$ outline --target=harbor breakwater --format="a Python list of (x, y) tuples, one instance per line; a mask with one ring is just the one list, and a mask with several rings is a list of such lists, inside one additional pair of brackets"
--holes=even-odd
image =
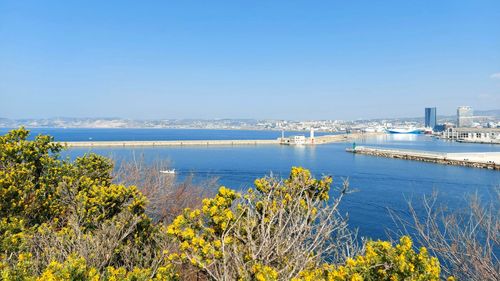
[(347, 152), (390, 158), (402, 159), (429, 162), (448, 165), (464, 166), (468, 167), (481, 168), (496, 170), (500, 170), (500, 152), (478, 152), (456, 153), (445, 153), (425, 151), (420, 151), (400, 149), (393, 149), (359, 146), (358, 147), (346, 149)]
[[(227, 146), (250, 145), (271, 145), (282, 144), (281, 139), (277, 139), (257, 140), (184, 140), (154, 141), (82, 141), (58, 142), (69, 147), (151, 147), (174, 146)], [(353, 133), (349, 134), (329, 135), (315, 137), (313, 141), (308, 138), (306, 143), (302, 144), (305, 145), (324, 144), (338, 142), (348, 142), (365, 138), (378, 134), (376, 133)]]
[(199, 146), (230, 145), (228, 146), (237, 145), (254, 145), (275, 144), (279, 144), (279, 140), (176, 140), (174, 141), (82, 141), (64, 142), (60, 142), (61, 144), (65, 144), (69, 147), (150, 147), (173, 146)]

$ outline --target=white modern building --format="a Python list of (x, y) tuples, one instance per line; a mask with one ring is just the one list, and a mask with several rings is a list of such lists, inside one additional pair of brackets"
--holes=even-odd
[(293, 136), (291, 139), (292, 144), (300, 145), (301, 144), (305, 144), (306, 142), (306, 137), (302, 135), (295, 135), (297, 136)]
[(459, 106), (457, 109), (457, 127), (471, 127), (473, 124), (474, 119), (472, 107), (468, 106)]
[(443, 138), (448, 139), (466, 142), (494, 143), (500, 143), (500, 128), (449, 128), (443, 132)]

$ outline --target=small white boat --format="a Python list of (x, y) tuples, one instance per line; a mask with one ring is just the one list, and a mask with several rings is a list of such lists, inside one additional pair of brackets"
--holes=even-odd
[(160, 170), (160, 173), (167, 174), (173, 174), (177, 173), (175, 171), (175, 169), (171, 169), (167, 170)]

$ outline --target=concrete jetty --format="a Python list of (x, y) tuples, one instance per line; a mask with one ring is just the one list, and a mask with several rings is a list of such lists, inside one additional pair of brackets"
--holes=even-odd
[[(69, 147), (153, 147), (176, 146), (227, 146), (250, 145), (271, 145), (282, 144), (280, 137), (276, 139), (258, 140), (182, 140), (160, 141), (84, 141), (62, 142), (58, 142), (64, 145), (65, 144)], [(324, 144), (338, 142), (346, 142), (365, 138), (374, 135), (373, 133), (352, 133), (354, 134), (328, 135), (315, 137), (313, 141), (309, 140), (305, 145)]]
[(375, 147), (357, 146), (358, 147), (345, 149), (347, 152), (383, 157), (392, 158), (412, 160), (442, 164), (463, 166), (496, 170), (500, 170), (500, 152), (478, 152), (456, 153), (446, 153), (423, 151), (400, 149), (392, 149)]
[(213, 146), (218, 145), (222, 146), (243, 145), (254, 145), (275, 144), (279, 144), (279, 140), (175, 140), (173, 141), (84, 141), (64, 142), (60, 142), (61, 144), (65, 144), (69, 147), (151, 147), (174, 146)]

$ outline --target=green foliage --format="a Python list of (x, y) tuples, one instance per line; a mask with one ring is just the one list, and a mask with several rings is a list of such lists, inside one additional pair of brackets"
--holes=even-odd
[[(123, 251), (131, 251), (152, 243), (153, 236), (158, 234), (159, 230), (144, 213), (147, 200), (136, 187), (111, 184), (113, 165), (110, 159), (94, 154), (88, 154), (71, 162), (59, 156), (63, 146), (53, 142), (53, 138), (48, 136), (38, 136), (33, 140), (28, 140), (29, 132), (22, 127), (0, 137), (0, 223), (0, 255), (4, 268), (12, 268), (1, 272), (12, 276), (37, 275), (45, 265), (49, 269), (66, 275), (55, 267), (57, 263), (67, 269), (64, 264), (72, 264), (82, 259), (60, 260), (67, 255), (66, 251), (76, 251), (76, 246), (87, 241), (98, 241), (92, 238), (99, 231), (106, 233), (122, 233), (123, 237), (117, 237), (112, 252), (107, 254), (108, 258), (102, 261), (102, 265), (120, 265), (125, 257)], [(31, 255), (34, 250), (38, 256), (58, 257), (58, 260), (44, 262), (38, 258), (34, 260), (32, 266), (27, 267), (29, 274), (23, 269), (27, 259), (20, 259)], [(40, 237), (61, 243), (40, 249)], [(91, 257), (96, 254), (86, 253)], [(44, 274), (51, 273), (44, 270)], [(131, 215), (120, 215), (124, 213)]]
[(0, 199), (2, 203), (0, 206), (0, 215), (4, 218), (11, 218), (14, 214), (23, 219), (23, 223), (28, 227), (40, 224), (55, 216), (61, 212), (61, 204), (56, 200), (57, 194), (57, 184), (60, 178), (63, 165), (58, 158), (58, 153), (63, 149), (61, 145), (53, 143), (53, 138), (48, 136), (37, 136), (34, 141), (28, 141), (27, 139), (29, 132), (22, 128), (10, 132), (4, 136), (0, 136)]
[(7, 256), (8, 253), (16, 252), (18, 249), (22, 249), (26, 247), (26, 243), (28, 232), (26, 229), (24, 221), (22, 219), (14, 217), (2, 217), (0, 221), (0, 248), (3, 252), (0, 252), (0, 258)]

